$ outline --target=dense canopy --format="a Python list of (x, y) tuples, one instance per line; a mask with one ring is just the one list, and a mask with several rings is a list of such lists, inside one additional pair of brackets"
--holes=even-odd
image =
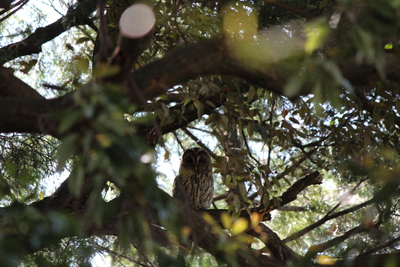
[[(338, 266), (400, 266), (400, 88), (400, 2), (394, 0), (286, 1), (250, 1), (123, 0), (113, 1), (76, 0), (68, 1), (0, 0), (0, 221), (0, 257), (2, 266), (315, 266), (322, 264)], [(204, 148), (211, 155), (215, 188), (213, 206), (206, 210), (194, 210), (171, 196), (171, 186), (184, 150), (195, 146)]]

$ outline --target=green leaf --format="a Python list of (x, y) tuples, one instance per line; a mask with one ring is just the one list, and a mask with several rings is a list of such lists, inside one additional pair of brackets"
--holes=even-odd
[(57, 171), (62, 171), (65, 167), (67, 162), (75, 152), (77, 143), (78, 135), (76, 134), (70, 134), (63, 138), (60, 146), (58, 152), (57, 158), (58, 160)]
[(204, 104), (200, 101), (196, 99), (193, 99), (194, 103), (195, 108), (196, 106), (197, 111), (197, 115), (199, 119), (203, 116), (204, 112)]
[(65, 113), (59, 125), (59, 129), (60, 133), (64, 133), (71, 129), (79, 119), (81, 115), (82, 114), (78, 111), (71, 111), (73, 112)]
[(183, 106), (185, 106), (189, 104), (190, 102), (191, 104), (192, 99), (190, 98), (186, 98), (184, 101)]
[(303, 85), (303, 78), (298, 77), (300, 76), (294, 76), (296, 77), (292, 77), (285, 85), (284, 90), (284, 95), (288, 97), (289, 98), (291, 98), (299, 94)]
[(216, 108), (215, 104), (212, 102), (208, 100), (206, 100), (205, 103), (206, 104), (209, 106), (213, 107), (211, 108)]
[(289, 120), (296, 124), (300, 124), (298, 120), (293, 117), (289, 117)]
[(222, 125), (226, 128), (228, 128), (229, 119), (225, 114), (221, 114), (219, 118), (220, 118), (220, 121)]
[(251, 121), (249, 121), (247, 125), (247, 131), (249, 136), (252, 137), (254, 133), (254, 123)]
[(75, 43), (78, 44), (79, 44), (92, 40), (90, 38), (86, 37), (82, 37), (78, 39), (77, 39)]
[(213, 113), (211, 113), (205, 121), (205, 123), (204, 121), (205, 125), (207, 125), (213, 122), (215, 122), (216, 118), (216, 115)]
[(68, 184), (71, 191), (71, 192), (77, 196), (82, 192), (82, 190), (84, 183), (84, 176), (85, 170), (83, 164), (80, 162), (79, 162), (75, 164), (75, 165), (68, 180)]
[(247, 101), (250, 102), (252, 101), (256, 93), (256, 91), (254, 87), (255, 86), (250, 86), (250, 87), (247, 97)]
[(325, 22), (321, 22), (317, 20), (314, 20), (316, 21), (307, 24), (305, 28), (305, 33), (306, 31), (307, 38), (304, 49), (306, 53), (310, 54), (315, 50), (323, 46), (330, 32), (330, 27)]
[(248, 227), (249, 225), (248, 220), (243, 218), (238, 218), (238, 219), (234, 221), (232, 225), (232, 229), (231, 232), (233, 236), (243, 233)]

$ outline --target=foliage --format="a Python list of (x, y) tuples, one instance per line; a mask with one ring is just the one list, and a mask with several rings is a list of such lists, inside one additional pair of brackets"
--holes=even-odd
[[(6, 66), (17, 70), (12, 77), (1, 74), (12, 82), (21, 79), (44, 97), (29, 98), (17, 85), (10, 96), (6, 84), (0, 85), (0, 99), (5, 115), (0, 115), (0, 200), (0, 256), (7, 266), (92, 266), (102, 255), (110, 265), (176, 266), (245, 265), (274, 264), (285, 266), (285, 260), (294, 260), (294, 266), (334, 261), (344, 265), (343, 259), (376, 254), (392, 254), (399, 259), (399, 192), (400, 106), (398, 45), (399, 5), (397, 1), (364, 0), (322, 1), (164, 1), (145, 2), (153, 7), (157, 22), (152, 32), (137, 40), (127, 40), (119, 35), (118, 25), (122, 12), (135, 1), (98, 1), (77, 1), (66, 4), (61, 2), (63, 18), (53, 23), (46, 20), (45, 13), (29, 2), (25, 7), (36, 16), (31, 21), (19, 11), (14, 15), (1, 20), (0, 56)], [(214, 207), (204, 213), (188, 210), (168, 195), (173, 179), (172, 165), (177, 169), (182, 150), (195, 145), (205, 147), (212, 155), (216, 192)], [(286, 205), (285, 198), (302, 178), (318, 170), (323, 176), (323, 184), (310, 183)], [(45, 195), (48, 180), (59, 172), (68, 176), (55, 192)], [(39, 43), (40, 51), (25, 51), (32, 40), (39, 42), (43, 30), (53, 37)], [(272, 219), (260, 224), (254, 212), (266, 211), (272, 214)], [(137, 59), (129, 49), (140, 55)]]

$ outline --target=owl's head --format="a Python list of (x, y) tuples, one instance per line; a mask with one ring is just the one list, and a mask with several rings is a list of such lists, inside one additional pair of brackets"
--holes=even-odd
[(190, 175), (195, 173), (196, 172), (201, 172), (210, 171), (212, 167), (211, 166), (211, 160), (210, 156), (205, 149), (196, 147), (194, 148), (190, 148), (186, 150), (185, 151), (182, 157), (179, 172), (182, 175)]

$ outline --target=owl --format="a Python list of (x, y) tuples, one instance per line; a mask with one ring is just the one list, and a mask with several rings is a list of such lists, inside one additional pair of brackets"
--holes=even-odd
[(173, 197), (189, 205), (196, 210), (208, 209), (212, 202), (214, 193), (214, 182), (212, 174), (211, 158), (205, 149), (196, 147), (185, 150), (180, 164), (179, 173), (174, 180), (173, 189)]

